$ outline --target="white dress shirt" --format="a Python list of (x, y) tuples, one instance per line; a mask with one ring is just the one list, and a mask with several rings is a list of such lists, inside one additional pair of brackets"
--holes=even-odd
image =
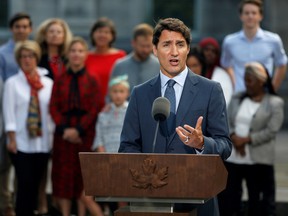
[(226, 103), (226, 106), (227, 108), (231, 100), (231, 98), (233, 94), (233, 86), (232, 81), (229, 75), (225, 70), (220, 67), (216, 66), (213, 71), (211, 79), (212, 80), (220, 83), (221, 86), (223, 91)]
[[(186, 67), (182, 72), (177, 75), (178, 76), (173, 77), (173, 80), (176, 81), (175, 85), (173, 86), (175, 91), (176, 103), (176, 114), (177, 112), (178, 106), (180, 101), (183, 89), (188, 72), (188, 68)], [(164, 94), (167, 87), (167, 82), (172, 78), (170, 78), (165, 75), (160, 71), (161, 87), (161, 94), (164, 98)]]
[(15, 132), (16, 140), (17, 150), (26, 153), (46, 153), (51, 150), (52, 144), (51, 136), (53, 128), (53, 124), (51, 118), (49, 114), (49, 103), (53, 85), (53, 81), (49, 78), (44, 75), (48, 73), (47, 69), (41, 68), (37, 68), (37, 71), (40, 76), (41, 83), (43, 84), (43, 88), (39, 89), (38, 96), (40, 105), (40, 109), (42, 126), (42, 136), (34, 138), (30, 138), (27, 128), (27, 123), (28, 109), (30, 101), (30, 87), (23, 71), (21, 70), (15, 75), (9, 78), (5, 83), (4, 88), (3, 103), (3, 107), (5, 126), (5, 132)]

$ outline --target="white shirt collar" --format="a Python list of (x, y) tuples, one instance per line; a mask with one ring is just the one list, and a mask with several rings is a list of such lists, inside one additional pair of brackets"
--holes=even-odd
[[(185, 69), (176, 76), (172, 78), (172, 79), (176, 81), (176, 83), (180, 85), (183, 88), (188, 72), (188, 69), (186, 65)], [(169, 78), (169, 77), (165, 75), (160, 71), (161, 87), (161, 88), (165, 88), (164, 87), (171, 78)]]
[[(259, 27), (253, 39), (258, 39), (259, 37), (259, 39), (264, 37), (264, 33), (263, 29), (262, 29)], [(247, 38), (243, 29), (240, 31), (240, 37), (243, 39), (247, 39)]]

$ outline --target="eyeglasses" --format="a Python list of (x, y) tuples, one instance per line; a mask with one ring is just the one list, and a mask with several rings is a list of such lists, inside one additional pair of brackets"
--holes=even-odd
[(27, 55), (20, 55), (20, 58), (24, 59), (28, 58), (29, 59), (35, 58), (36, 57), (35, 54), (29, 54)]

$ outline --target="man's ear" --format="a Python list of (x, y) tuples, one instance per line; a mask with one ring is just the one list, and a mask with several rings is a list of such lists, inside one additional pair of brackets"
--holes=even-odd
[(153, 52), (156, 57), (158, 57), (157, 52), (157, 48), (154, 44), (153, 47)]
[(30, 26), (30, 35), (33, 31), (33, 28), (34, 27)]
[(191, 47), (192, 46), (188, 45), (188, 50), (187, 55), (187, 57), (190, 51)]
[(263, 18), (263, 15), (261, 13), (261, 18), (260, 22), (262, 22)]
[(130, 43), (133, 49), (134, 47), (135, 49), (135, 40), (133, 39)]

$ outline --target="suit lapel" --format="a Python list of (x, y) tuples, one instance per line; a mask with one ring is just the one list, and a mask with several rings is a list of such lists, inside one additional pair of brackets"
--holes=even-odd
[[(155, 99), (161, 96), (161, 83), (160, 74), (159, 76), (152, 80), (151, 79), (150, 85), (151, 87), (151, 91), (148, 92), (149, 100), (150, 100), (149, 103), (151, 103), (151, 108)], [(160, 130), (160, 131), (164, 137), (167, 137), (168, 135), (168, 130), (167, 126), (166, 121), (162, 121), (159, 126)]]
[(149, 103), (153, 104), (154, 100), (159, 97), (161, 96), (161, 84), (160, 75), (156, 77), (150, 81), (150, 87), (151, 87), (150, 91), (147, 92), (149, 100), (150, 100)]
[(196, 75), (189, 71), (186, 79), (181, 97), (177, 111), (176, 124), (176, 126), (181, 125), (186, 115), (190, 115), (189, 110), (191, 110), (192, 105), (199, 90), (199, 89), (196, 84), (198, 83), (198, 80)]

